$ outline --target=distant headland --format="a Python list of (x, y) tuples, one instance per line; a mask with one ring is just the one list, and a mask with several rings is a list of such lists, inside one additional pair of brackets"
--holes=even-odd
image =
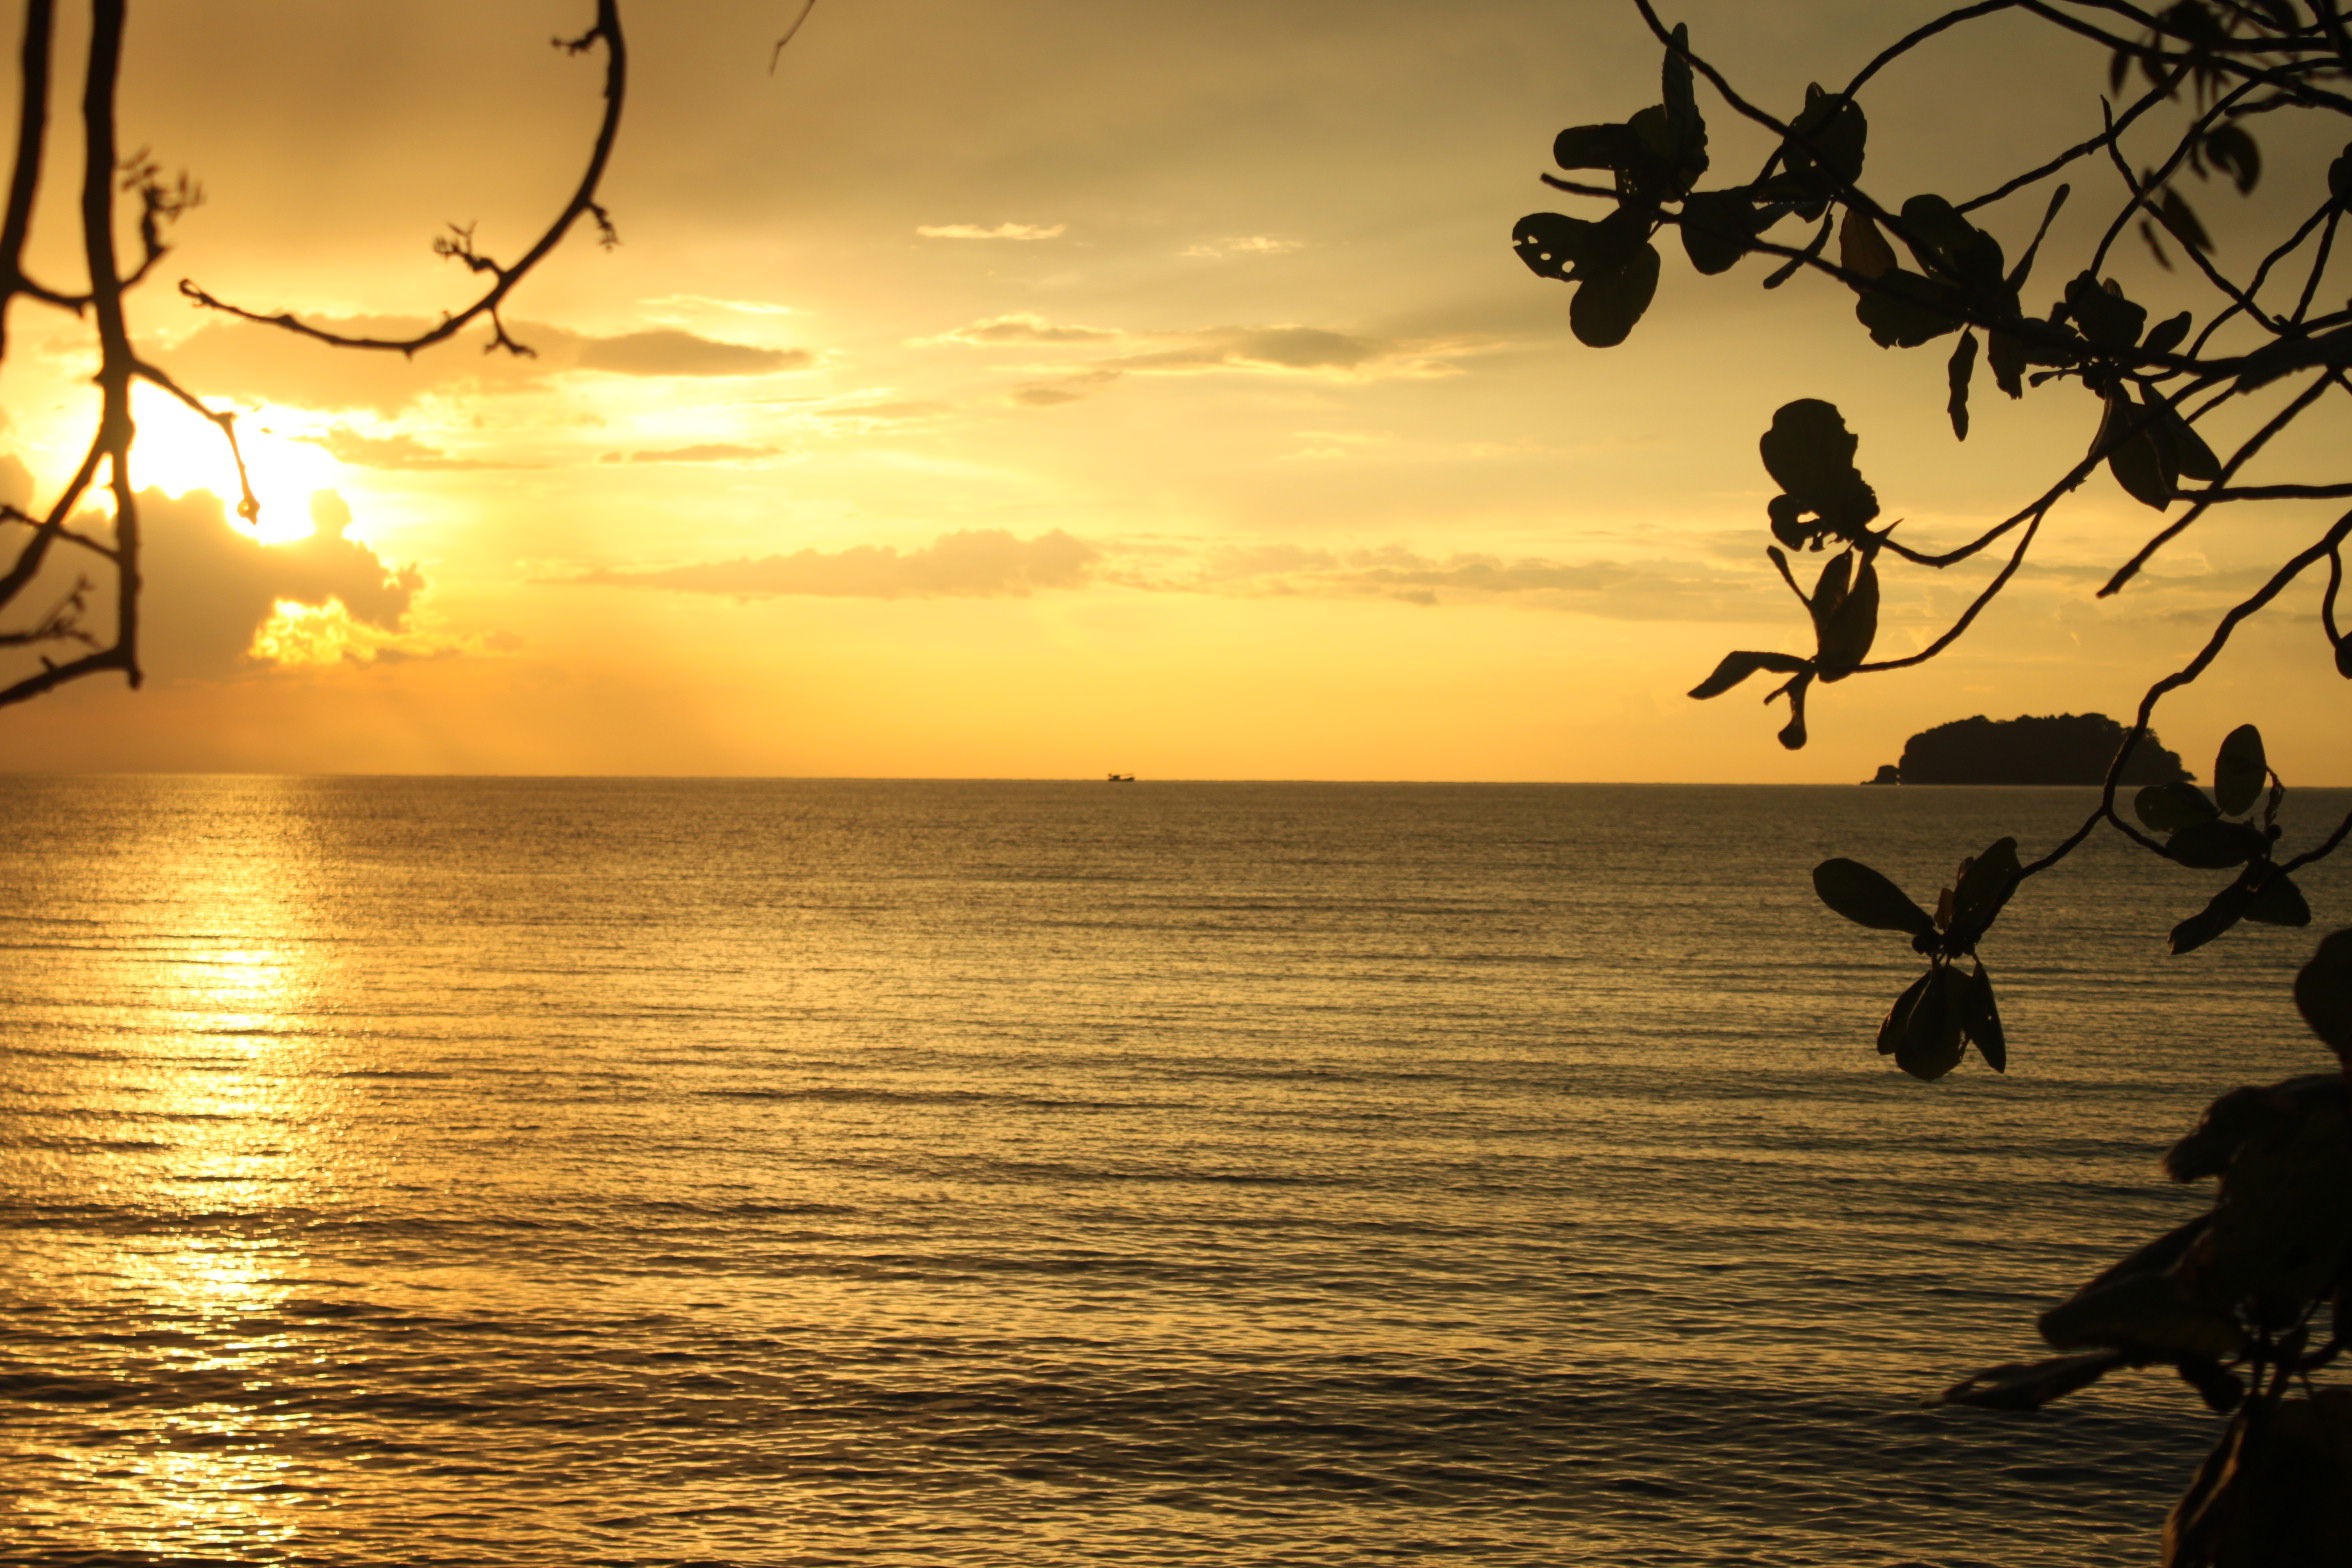
[[(1996, 721), (1980, 715), (1939, 725), (1909, 737), (1899, 762), (1881, 766), (1871, 784), (2100, 785), (2127, 729), (2103, 713), (2078, 715), (2028, 716)], [(2133, 787), (2189, 780), (2194, 777), (2151, 731), (2135, 749), (2120, 782)]]

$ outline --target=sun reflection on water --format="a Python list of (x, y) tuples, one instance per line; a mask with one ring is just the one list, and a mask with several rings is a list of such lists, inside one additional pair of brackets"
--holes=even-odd
[(125, 1400), (103, 1443), (53, 1444), (33, 1452), (52, 1476), (32, 1522), (40, 1537), (70, 1548), (174, 1561), (190, 1553), (241, 1556), (293, 1543), (301, 1529), (294, 1508), (319, 1480), (302, 1414), (279, 1386), (315, 1373), (295, 1303), (313, 1288), (304, 1224), (336, 1191), (341, 1089), (326, 995), (334, 946), (315, 895), (316, 827), (292, 796), (300, 780), (238, 780), (236, 811), (130, 819), (78, 899), (121, 920), (105, 937), (100, 1005), (58, 1010), (40, 1047), (48, 1084), (31, 1075), (0, 1077), (0, 1107), (54, 1121), (41, 1155), (6, 1150), (6, 1173), (27, 1207), (109, 1215), (100, 1226), (37, 1226), (18, 1262), (0, 1265), (5, 1292), (79, 1332), (72, 1363), (99, 1362)]

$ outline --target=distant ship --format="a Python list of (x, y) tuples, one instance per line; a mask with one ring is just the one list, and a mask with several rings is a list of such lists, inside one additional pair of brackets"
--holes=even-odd
[(1116, 772), (1107, 773), (1107, 781), (1113, 783), (1134, 782), (1136, 777), (1132, 772), (1124, 774)]

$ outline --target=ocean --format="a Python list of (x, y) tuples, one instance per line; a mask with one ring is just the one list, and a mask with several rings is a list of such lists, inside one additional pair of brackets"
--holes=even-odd
[[(2009, 1026), (2012, 1070), (1913, 1083), (1873, 1054), (1876, 1021), (1918, 966), (1902, 938), (1849, 926), (1815, 902), (1806, 873), (1827, 854), (1864, 858), (1930, 901), (1956, 860), (2006, 831), (2044, 847), (2088, 806), (2082, 790), (21, 776), (0, 785), (0, 1560), (10, 1564), (819, 1565), (1707, 1564), (2063, 1568), (2151, 1561), (2163, 1513), (2216, 1426), (2169, 1373), (2128, 1373), (2035, 1417), (1937, 1407), (1938, 1390), (1984, 1364), (2036, 1355), (2033, 1314), (2202, 1199), (2163, 1181), (2155, 1159), (2220, 1089), (2324, 1067), (2285, 982), (2352, 904), (2331, 868), (2307, 874), (2316, 931), (2242, 930), (2192, 958), (2164, 957), (2162, 933), (2224, 879), (2100, 847), (2030, 887), (1985, 946)], [(2291, 797), (2290, 844), (2319, 836), (2352, 796)]]

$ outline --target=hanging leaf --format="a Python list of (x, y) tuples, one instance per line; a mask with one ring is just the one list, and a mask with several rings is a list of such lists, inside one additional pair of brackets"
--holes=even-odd
[(2114, 1348), (2165, 1359), (2191, 1355), (2220, 1361), (2233, 1358), (2244, 1351), (2244, 1334), (2227, 1315), (2190, 1297), (2174, 1277), (2163, 1273), (2136, 1274), (2083, 1292), (2042, 1315), (2037, 1324), (2045, 1340), (2055, 1349)]
[(2185, 339), (2194, 321), (2189, 311), (2182, 311), (2149, 330), (2141, 348), (2151, 354), (2168, 354)]
[(2268, 775), (2266, 753), (2257, 726), (2244, 724), (2231, 731), (2220, 746), (2215, 766), (2213, 790), (2216, 803), (2223, 814), (2234, 816), (2248, 813), (2262, 796)]
[(1790, 131), (1782, 150), (1787, 177), (1803, 196), (1822, 202), (1859, 178), (1864, 162), (1868, 123), (1861, 108), (1848, 95), (1827, 93), (1817, 84), (1808, 85), (1805, 106), (1790, 124)]
[(1789, 494), (1810, 505), (1845, 488), (1857, 474), (1853, 461), (1859, 438), (1848, 432), (1838, 408), (1825, 401), (1807, 398), (1785, 404), (1775, 412), (1771, 426), (1760, 440), (1760, 453), (1768, 473)]
[(2025, 346), (2020, 339), (2007, 332), (1992, 330), (1987, 333), (1987, 362), (2001, 391), (2013, 399), (2021, 398), (2024, 390), (2023, 375), (2028, 362)]
[(2085, 271), (2067, 285), (2064, 296), (2066, 312), (2086, 338), (2098, 349), (2128, 350), (2137, 344), (2147, 316), (2144, 308), (2128, 300), (2114, 284), (2102, 284), (2093, 273)]
[(2210, 253), (2213, 247), (2210, 238), (2188, 202), (2177, 188), (2167, 188), (2155, 205), (2155, 210), (2167, 229), (2184, 244), (2201, 253)]
[(1626, 263), (1611, 271), (1584, 278), (1571, 302), (1570, 326), (1580, 341), (1591, 347), (1611, 347), (1623, 342), (1653, 300), (1660, 271), (1660, 259), (1656, 249), (1645, 242)]
[(1948, 413), (1956, 438), (1965, 441), (1969, 428), (1968, 398), (1971, 380), (1978, 353), (1978, 340), (1973, 332), (1964, 330), (1947, 365), (1948, 397)]
[(1598, 224), (1555, 213), (1535, 213), (1522, 218), (1515, 227), (1513, 245), (1522, 262), (1540, 277), (1557, 280), (1566, 280), (1590, 243)]
[(1898, 264), (1895, 253), (1869, 214), (1858, 207), (1847, 207), (1840, 223), (1838, 234), (1841, 267), (1861, 277), (1874, 279), (1895, 269)]
[(1832, 608), (1818, 620), (1818, 648), (1815, 666), (1822, 681), (1833, 682), (1852, 674), (1868, 656), (1877, 628), (1880, 603), (1879, 586), (1874, 564), (1865, 558)]
[(1739, 651), (1727, 654), (1709, 677), (1688, 693), (1691, 698), (1708, 699), (1729, 691), (1760, 671), (1794, 674), (1806, 669), (1806, 661), (1796, 656), (1772, 652)]
[(1879, 1055), (1893, 1055), (1900, 1044), (1912, 1010), (1921, 995), (1935, 980), (1936, 969), (1931, 968), (1900, 993), (1883, 1020), (1877, 1035), (1876, 1046)]
[(1951, 284), (1897, 267), (1877, 277), (1857, 299), (1856, 315), (1880, 347), (1916, 347), (1963, 326), (1965, 301)]
[(2141, 788), (2133, 799), (2134, 812), (2145, 827), (2155, 832), (2173, 832), (2194, 823), (2214, 820), (2220, 809), (2195, 785), (2182, 780), (2169, 783)]
[(2216, 894), (2202, 910), (2177, 924), (2169, 934), (2169, 950), (2175, 956), (2183, 955), (2204, 946), (2237, 924), (2246, 914), (2246, 894), (2241, 884), (2233, 884)]
[(1928, 983), (1913, 1003), (1894, 1053), (1898, 1068), (1927, 1082), (1942, 1078), (1958, 1065), (1963, 1056), (1967, 979), (1949, 965), (1931, 968)]
[(1559, 132), (1553, 147), (1554, 162), (1560, 167), (1569, 170), (1604, 169), (1614, 171), (1624, 168), (1639, 155), (1638, 139), (1630, 124), (1612, 123), (1572, 127)]
[(2166, 450), (2153, 434), (2153, 420), (2142, 414), (2140, 405), (2119, 389), (2106, 395), (2102, 421), (2094, 440), (2092, 451), (2105, 454), (2109, 471), (2121, 486), (2137, 500), (2160, 511), (2166, 508), (2174, 497), (2176, 474), (2168, 467)]
[(2203, 155), (2215, 166), (2231, 177), (2240, 195), (2250, 193), (2258, 184), (2262, 170), (2261, 154), (2254, 138), (2240, 125), (2234, 122), (2218, 126), (2206, 133), (2202, 143)]
[(2163, 451), (2165, 461), (2181, 476), (2208, 481), (2219, 480), (2223, 468), (2217, 456), (2171, 402), (2159, 395), (2144, 393), (2141, 406), (2150, 417), (2149, 429)]
[(1857, 861), (1841, 857), (1823, 861), (1813, 871), (1813, 883), (1818, 896), (1829, 908), (1855, 923), (1874, 929), (1900, 931), (1915, 937), (1933, 935), (1936, 926), (1929, 914), (1884, 875)]
[(2100, 1350), (2058, 1357), (2030, 1363), (2007, 1363), (1982, 1370), (1943, 1392), (1940, 1402), (2004, 1411), (2032, 1411), (2095, 1382), (2110, 1371), (2131, 1364), (2128, 1353), (2115, 1350)]
[(2020, 870), (2015, 838), (2004, 836), (1964, 864), (1953, 889), (1954, 918), (1948, 923), (1951, 933), (1965, 939), (1969, 946), (1992, 923), (2012, 891)]
[(2284, 927), (2299, 928), (2309, 925), (2312, 917), (2308, 903), (2300, 889), (2285, 872), (2274, 869), (2247, 891), (2244, 907), (2244, 918), (2259, 923)]
[(1957, 282), (1995, 288), (2002, 284), (2005, 259), (1997, 240), (1968, 221), (1951, 202), (1939, 196), (1924, 194), (1907, 199), (1900, 212), (1901, 225), (1915, 257), (1924, 271)]
[(2202, 869), (2226, 869), (2261, 857), (2268, 851), (2269, 842), (2262, 833), (2246, 824), (2215, 820), (2186, 825), (2172, 834), (2165, 844), (2165, 853), (2178, 863)]
[(2338, 931), (2323, 939), (2313, 956), (2299, 972), (2293, 986), (2296, 1004), (2308, 1026), (2338, 1057), (2352, 1057), (2352, 929)]
[(1693, 193), (1684, 199), (1679, 220), (1683, 246), (1695, 269), (1706, 276), (1725, 272), (1747, 255), (1760, 230), (1759, 215), (1751, 194), (1744, 189)]
[(2006, 1040), (1989, 977), (1980, 963), (1969, 978), (1963, 997), (1963, 1025), (1966, 1033), (1988, 1065), (1996, 1072), (2006, 1073)]

